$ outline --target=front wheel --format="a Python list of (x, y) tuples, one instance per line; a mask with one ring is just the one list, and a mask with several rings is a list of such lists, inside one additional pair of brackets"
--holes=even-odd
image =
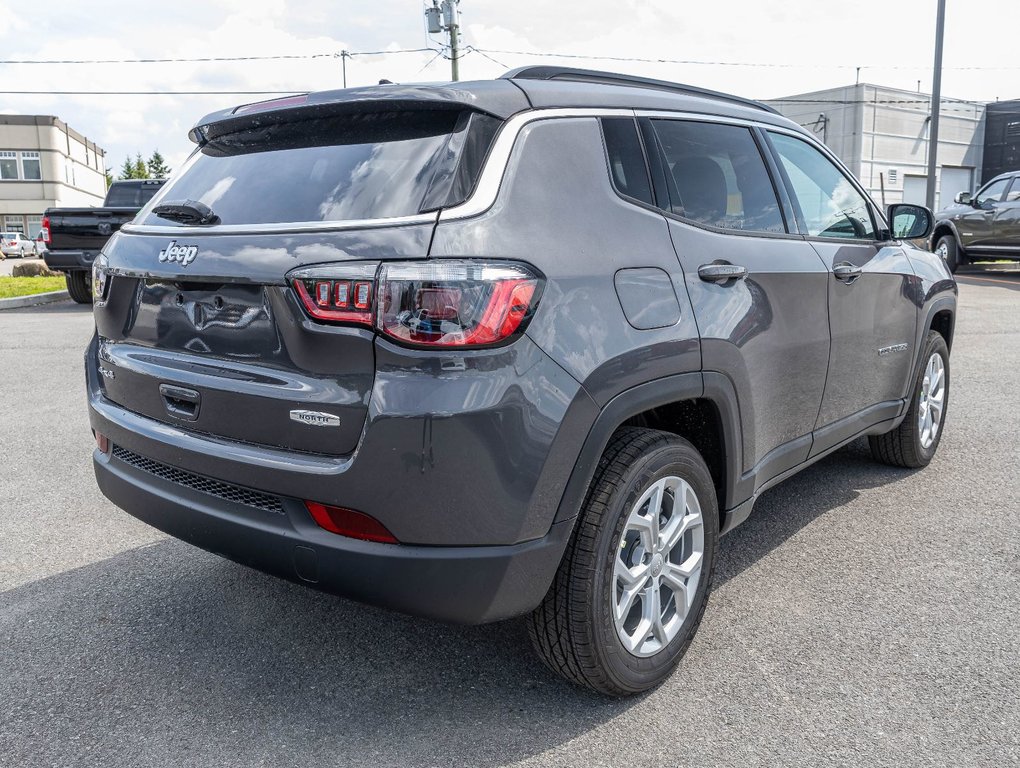
[(648, 690), (663, 681), (676, 667), (694, 636), (705, 610), (713, 574), (720, 523), (714, 483), (704, 460), (689, 442), (672, 434), (650, 429), (624, 428), (616, 433), (601, 459), (550, 592), (529, 618), (530, 639), (548, 668), (575, 683), (607, 695), (620, 696)]
[(959, 266), (960, 261), (959, 254), (959, 247), (955, 237), (952, 235), (945, 235), (939, 239), (936, 245), (935, 253), (943, 258), (947, 266), (952, 273), (956, 272)]
[(90, 277), (88, 271), (80, 270), (65, 273), (65, 280), (68, 292), (71, 298), (76, 302), (80, 304), (88, 304), (92, 302), (91, 285)]
[(890, 465), (912, 468), (924, 467), (931, 461), (941, 440), (948, 406), (950, 375), (948, 348), (943, 337), (937, 331), (930, 331), (922, 352), (920, 369), (916, 377), (907, 415), (898, 427), (885, 434), (869, 437), (869, 445), (874, 458)]

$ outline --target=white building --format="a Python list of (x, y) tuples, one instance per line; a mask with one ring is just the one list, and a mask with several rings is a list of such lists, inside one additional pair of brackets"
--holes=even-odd
[[(931, 98), (929, 94), (861, 83), (855, 85), (796, 95), (768, 101), (778, 111), (814, 132), (858, 178), (877, 202), (886, 205), (898, 202), (925, 203), (926, 193)], [(936, 210), (951, 203), (958, 191), (973, 191), (980, 180), (985, 126), (985, 105), (943, 97), (941, 105), (936, 175)]]
[(34, 238), (39, 232), (43, 211), (50, 207), (74, 207), (101, 206), (106, 192), (105, 170), (105, 151), (54, 116), (20, 115), (0, 115), (0, 221), (3, 231), (21, 231)]

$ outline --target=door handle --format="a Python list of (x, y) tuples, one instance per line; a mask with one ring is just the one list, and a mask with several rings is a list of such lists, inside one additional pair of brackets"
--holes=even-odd
[(747, 267), (726, 263), (711, 263), (699, 266), (698, 271), (699, 278), (707, 282), (722, 283), (732, 280), (737, 280), (744, 279), (748, 273)]
[(836, 279), (846, 283), (851, 284), (859, 278), (863, 271), (861, 267), (845, 262), (834, 265), (833, 269), (833, 273)]

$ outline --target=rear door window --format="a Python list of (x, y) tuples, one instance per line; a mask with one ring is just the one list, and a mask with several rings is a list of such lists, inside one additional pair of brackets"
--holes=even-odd
[[(435, 192), (434, 186), (468, 192), (457, 180), (455, 165), (473, 144), (464, 138), (469, 121), (458, 111), (364, 113), (310, 119), (280, 124), (271, 124), (219, 137), (202, 147), (157, 202), (196, 200), (210, 207), (224, 225), (265, 224), (296, 222), (331, 222), (399, 217), (417, 214), (449, 203), (448, 197)], [(140, 219), (143, 224), (174, 225), (146, 210)]]
[(785, 233), (786, 229), (774, 187), (759, 148), (748, 127), (699, 121), (669, 120), (652, 120), (654, 130), (661, 148), (672, 213), (697, 223), (723, 229), (777, 233)]
[(620, 194), (650, 205), (654, 204), (648, 171), (635, 120), (631, 118), (603, 118), (602, 124), (611, 175), (614, 186)]

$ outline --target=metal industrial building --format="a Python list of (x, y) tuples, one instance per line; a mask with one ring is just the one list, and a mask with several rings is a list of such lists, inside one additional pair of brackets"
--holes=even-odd
[[(782, 113), (811, 130), (849, 167), (876, 200), (885, 205), (897, 202), (924, 204), (927, 180), (928, 135), (931, 96), (922, 93), (862, 83), (854, 85), (781, 98), (767, 102)], [(946, 98), (941, 103), (936, 190), (936, 209), (950, 204), (958, 192), (974, 190), (988, 175), (982, 173), (986, 106), (990, 112), (997, 106)], [(1020, 122), (1016, 122), (1015, 148), (1020, 144)]]
[(43, 211), (50, 207), (101, 206), (106, 192), (106, 178), (105, 151), (54, 116), (28, 115), (0, 115), (0, 225), (3, 231), (20, 231), (34, 238), (39, 232)]

